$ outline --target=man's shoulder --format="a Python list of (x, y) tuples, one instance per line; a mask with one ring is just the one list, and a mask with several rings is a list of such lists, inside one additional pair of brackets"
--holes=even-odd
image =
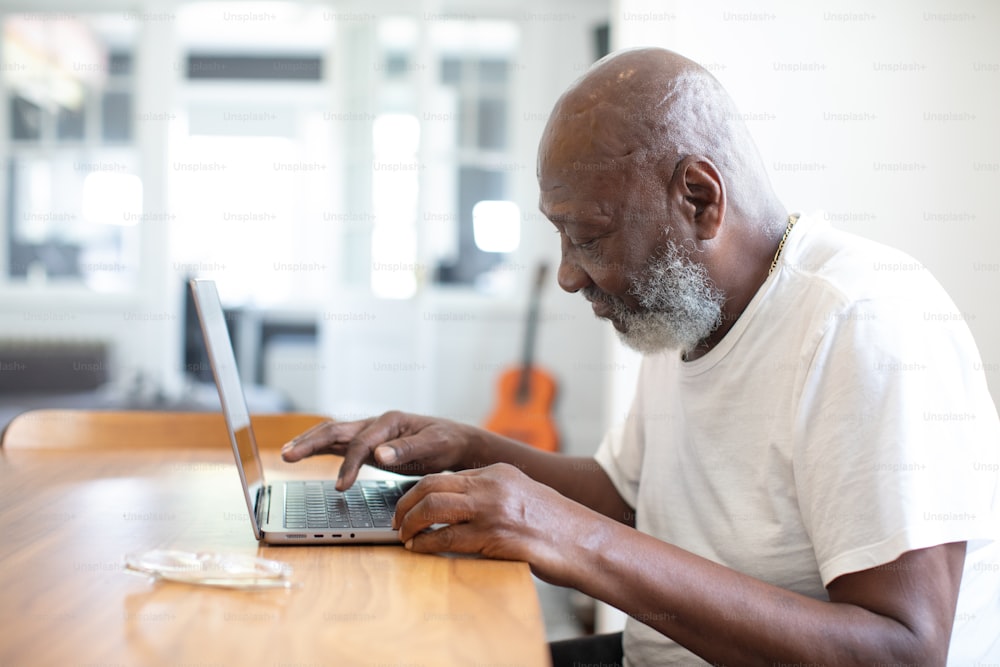
[(802, 232), (783, 268), (788, 272), (790, 287), (813, 290), (824, 289), (836, 295), (844, 306), (859, 302), (872, 300), (917, 298), (921, 300), (942, 299), (950, 301), (939, 283), (922, 262), (903, 251), (885, 244), (835, 228), (818, 216), (813, 216), (804, 220)]
[(783, 334), (801, 339), (802, 347), (789, 342), (790, 350), (810, 349), (831, 335), (865, 340), (870, 347), (880, 338), (888, 347), (903, 346), (903, 341), (927, 340), (948, 341), (973, 357), (978, 354), (968, 326), (954, 301), (923, 263), (903, 251), (878, 242), (836, 229), (821, 219), (814, 218), (804, 225), (772, 293), (763, 307), (768, 320), (780, 320)]

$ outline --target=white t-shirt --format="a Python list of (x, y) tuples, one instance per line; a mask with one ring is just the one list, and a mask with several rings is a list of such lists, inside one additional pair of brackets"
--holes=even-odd
[[(998, 484), (1000, 465), (1000, 425), (975, 344), (962, 315), (932, 276), (917, 261), (893, 249), (835, 230), (821, 220), (802, 217), (794, 227), (775, 270), (722, 341), (704, 357), (683, 363), (676, 353), (649, 355), (643, 361), (636, 395), (627, 421), (606, 436), (595, 456), (626, 501), (635, 508), (637, 529), (745, 574), (816, 599), (828, 599), (825, 586), (841, 575), (892, 562), (904, 552), (954, 541), (969, 541), (948, 664), (965, 666), (1000, 662), (1000, 540)], [(643, 623), (628, 619), (624, 642), (628, 665), (707, 664)]]

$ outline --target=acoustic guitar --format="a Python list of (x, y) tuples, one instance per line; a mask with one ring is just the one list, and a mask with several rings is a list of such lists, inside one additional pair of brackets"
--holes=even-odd
[(558, 386), (554, 377), (534, 364), (534, 350), (538, 325), (538, 315), (541, 290), (547, 273), (547, 266), (543, 263), (538, 267), (530, 299), (521, 361), (520, 365), (502, 371), (497, 384), (497, 406), (483, 426), (488, 430), (546, 451), (554, 452), (559, 450), (559, 435), (552, 416), (552, 410)]

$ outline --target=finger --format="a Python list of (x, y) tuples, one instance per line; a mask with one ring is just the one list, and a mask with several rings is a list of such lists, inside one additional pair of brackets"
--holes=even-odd
[(337, 489), (342, 491), (348, 488), (354, 483), (363, 464), (373, 462), (384, 468), (390, 468), (394, 461), (391, 457), (386, 461), (384, 457), (376, 457), (375, 453), (383, 448), (384, 443), (398, 437), (406, 425), (406, 415), (398, 412), (388, 412), (379, 417), (368, 420), (366, 424), (353, 435), (343, 452), (344, 460), (341, 465), (338, 475)]
[(340, 491), (345, 491), (353, 485), (357, 478), (359, 472), (362, 465), (372, 460), (372, 456), (371, 451), (364, 446), (356, 444), (356, 441), (352, 441), (347, 446), (343, 454), (344, 458), (339, 469), (336, 484), (336, 488)]
[[(403, 475), (416, 476), (425, 474), (425, 466), (422, 462), (414, 461), (397, 461), (395, 457), (387, 458), (385, 452), (392, 448), (390, 443), (378, 445), (370, 455), (361, 460), (359, 464), (352, 459), (350, 463), (350, 471), (346, 470), (344, 475), (345, 483), (340, 490), (344, 490), (354, 483), (361, 466), (365, 463), (375, 465), (381, 469)], [(343, 454), (346, 458), (353, 450), (344, 447)], [(357, 456), (362, 456), (365, 450), (360, 448)], [(435, 467), (430, 471), (434, 472), (439, 471), (441, 467)], [(348, 480), (347, 472), (351, 472)], [(391, 464), (387, 461), (396, 461)]]
[(431, 528), (442, 524), (455, 525), (469, 522), (475, 519), (476, 515), (475, 508), (469, 496), (459, 493), (444, 492), (427, 495), (405, 513), (399, 515), (397, 506), (396, 522), (399, 526), (399, 536), (404, 543), (424, 531)]
[(366, 420), (347, 422), (327, 421), (316, 425), (294, 438), (282, 447), (282, 458), (290, 463), (316, 454), (337, 453), (371, 420)]
[(338, 490), (344, 490), (354, 483), (361, 466), (365, 463), (374, 463), (385, 470), (413, 473), (413, 467), (409, 464), (437, 453), (440, 443), (434, 436), (412, 431), (419, 429), (421, 425), (414, 422), (414, 416), (398, 412), (389, 412), (376, 419), (355, 436), (347, 446), (337, 486)]
[(325, 421), (315, 425), (304, 432), (297, 435), (283, 445), (281, 452), (283, 459), (287, 461), (296, 461), (310, 455), (314, 452), (313, 440), (318, 431), (325, 431), (329, 422)]
[(397, 502), (393, 527), (399, 529), (401, 522), (401, 518), (411, 512), (417, 504), (430, 494), (435, 493), (451, 493), (464, 494), (468, 487), (465, 479), (460, 479), (458, 474), (448, 473), (439, 473), (424, 477), (409, 489)]
[(416, 535), (404, 542), (404, 547), (409, 550), (420, 553), (467, 553), (471, 554), (480, 553), (480, 541), (475, 527), (466, 523), (445, 526), (437, 529), (424, 531)]
[(337, 475), (337, 489), (343, 491), (348, 490), (358, 477), (358, 473), (364, 463), (374, 463), (380, 467), (391, 470), (396, 461), (392, 447), (386, 451), (387, 442), (391, 442), (407, 429), (407, 414), (393, 411), (371, 420), (353, 436), (344, 450), (344, 461), (340, 465), (340, 471)]

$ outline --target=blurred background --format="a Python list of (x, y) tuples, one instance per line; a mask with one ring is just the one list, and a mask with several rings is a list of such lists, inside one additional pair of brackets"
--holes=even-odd
[[(610, 49), (641, 45), (666, 45), (706, 65), (735, 96), (788, 209), (817, 214), (845, 229), (900, 247), (931, 269), (956, 300), (955, 313), (927, 313), (927, 320), (964, 319), (975, 334), (994, 395), (1000, 383), (1000, 240), (995, 197), (1000, 182), (1000, 6), (991, 0), (849, 2), (586, 0), (421, 0), (406, 2), (188, 2), (180, 0), (2, 0), (0, 21), (0, 427), (25, 408), (52, 406), (215, 410), (218, 405), (185, 285), (191, 276), (217, 279), (252, 410), (298, 410), (352, 419), (396, 407), (481, 423), (493, 408), (498, 374), (521, 359), (527, 306), (538, 264), (552, 268), (541, 292), (536, 360), (559, 380), (555, 417), (566, 453), (592, 454), (607, 426), (625, 416), (638, 363), (580, 297), (563, 294), (554, 283), (560, 246), (538, 209), (534, 151), (552, 105), (563, 89)], [(552, 611), (550, 635), (572, 634), (595, 623), (575, 612)]]

